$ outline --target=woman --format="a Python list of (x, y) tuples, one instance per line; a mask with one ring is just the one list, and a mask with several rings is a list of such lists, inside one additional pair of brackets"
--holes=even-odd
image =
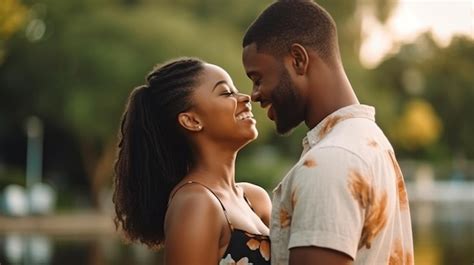
[(165, 263), (170, 265), (215, 264), (269, 264), (269, 247), (268, 228), (271, 205), (268, 195), (263, 189), (252, 184), (235, 182), (235, 160), (238, 151), (258, 136), (248, 95), (241, 94), (235, 88), (229, 75), (219, 67), (196, 59), (186, 58), (175, 60), (155, 69), (147, 76), (145, 85), (135, 88), (131, 93), (122, 119), (118, 158), (115, 167), (116, 174), (114, 199), (116, 214), (115, 223), (122, 228), (129, 239), (137, 240), (151, 247), (164, 245)]

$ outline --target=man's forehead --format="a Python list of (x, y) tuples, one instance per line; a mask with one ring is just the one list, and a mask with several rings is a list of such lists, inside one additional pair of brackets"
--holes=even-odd
[(252, 44), (245, 46), (243, 50), (243, 54), (242, 54), (244, 62), (255, 58), (259, 54), (258, 52), (256, 43), (252, 43)]
[(264, 63), (264, 64), (277, 62), (276, 61), (276, 59), (270, 54), (263, 51), (257, 49), (257, 45), (253, 43), (244, 47), (242, 56), (244, 65), (248, 66), (249, 65)]

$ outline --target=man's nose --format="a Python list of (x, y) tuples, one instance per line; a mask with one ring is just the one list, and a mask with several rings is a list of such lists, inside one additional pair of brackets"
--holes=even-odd
[(261, 95), (259, 90), (255, 88), (253, 88), (252, 91), (251, 96), (251, 100), (254, 102), (259, 102), (260, 100)]

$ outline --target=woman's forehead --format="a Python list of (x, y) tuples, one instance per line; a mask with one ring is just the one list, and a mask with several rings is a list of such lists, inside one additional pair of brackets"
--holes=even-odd
[(203, 80), (205, 82), (213, 83), (223, 80), (227, 81), (228, 83), (232, 83), (232, 80), (228, 73), (222, 68), (216, 65), (207, 63), (204, 65)]
[(232, 80), (229, 75), (225, 70), (220, 67), (216, 65), (206, 63), (204, 66), (204, 70), (199, 78), (198, 85), (193, 93), (194, 102), (201, 101), (197, 99), (206, 99), (206, 101), (211, 94), (215, 91), (219, 91), (218, 88), (220, 84), (228, 84), (229, 86), (233, 86)]

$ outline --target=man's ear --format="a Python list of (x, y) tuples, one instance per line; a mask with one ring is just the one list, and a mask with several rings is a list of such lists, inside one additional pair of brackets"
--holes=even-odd
[(190, 131), (197, 132), (202, 130), (202, 123), (201, 123), (199, 118), (195, 113), (191, 112), (183, 112), (178, 115), (178, 121), (183, 128)]
[(296, 43), (293, 43), (290, 48), (290, 55), (291, 59), (292, 67), (297, 75), (303, 75), (307, 73), (309, 62), (309, 56), (307, 51), (305, 47), (300, 44)]

